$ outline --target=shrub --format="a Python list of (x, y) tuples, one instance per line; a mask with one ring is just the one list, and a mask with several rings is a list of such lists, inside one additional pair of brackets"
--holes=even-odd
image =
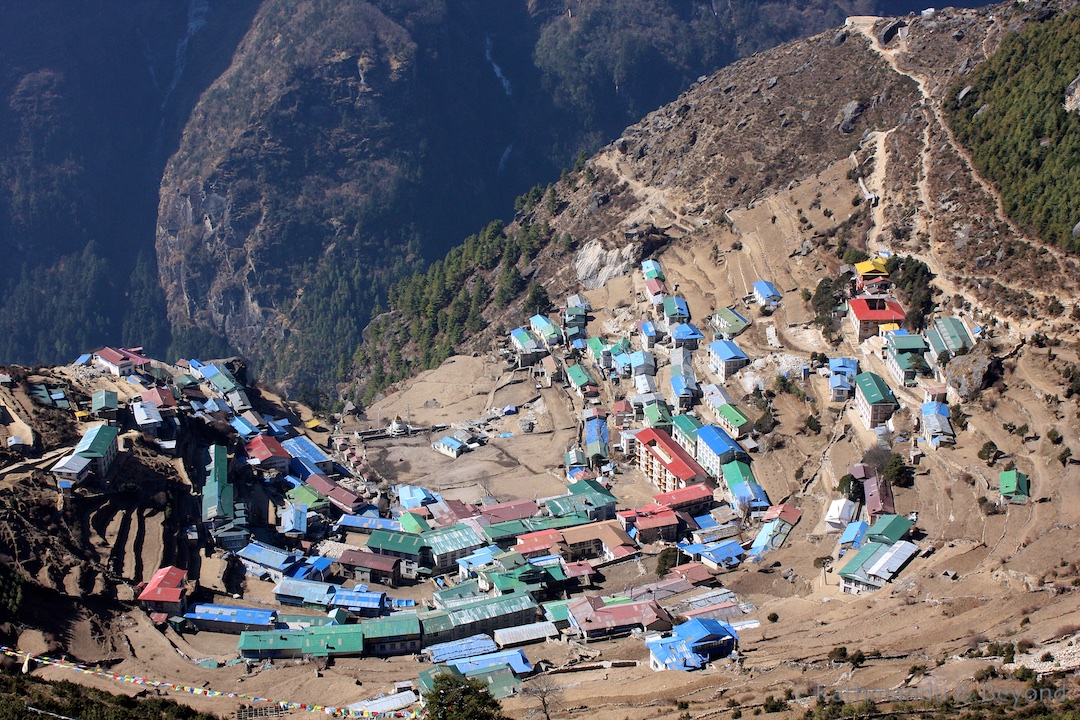
[(1019, 667), (1014, 673), (1014, 679), (1021, 681), (1029, 681), (1035, 678), (1035, 673), (1031, 668), (1025, 667)]
[(761, 709), (766, 713), (771, 713), (782, 712), (788, 709), (788, 704), (785, 700), (775, 698), (771, 695), (767, 695), (764, 701)]
[(844, 646), (836, 646), (828, 652), (828, 659), (833, 662), (845, 662), (848, 657), (848, 649)]
[(771, 612), (767, 617), (768, 621), (771, 623), (776, 623), (779, 619), (779, 615), (775, 612)]

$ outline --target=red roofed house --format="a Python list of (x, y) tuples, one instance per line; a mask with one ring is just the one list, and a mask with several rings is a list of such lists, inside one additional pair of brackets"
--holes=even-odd
[(557, 553), (561, 555), (568, 552), (560, 532), (554, 529), (549, 529), (522, 534), (517, 537), (517, 542), (513, 549), (527, 559)]
[(685, 488), (706, 481), (707, 477), (706, 471), (663, 429), (653, 428), (645, 428), (636, 435), (638, 465), (647, 478), (663, 493)]
[(401, 582), (401, 558), (378, 554), (368, 551), (348, 549), (344, 551), (338, 561), (340, 565), (351, 570), (356, 581), (364, 583), (375, 583), (395, 587)]
[(135, 371), (135, 364), (129, 357), (115, 349), (106, 347), (94, 353), (94, 360), (97, 365), (117, 376), (124, 376), (133, 374)]
[(617, 519), (629, 536), (641, 543), (647, 544), (662, 541), (675, 542), (678, 538), (679, 519), (674, 511), (669, 508), (654, 504), (650, 504), (635, 510), (621, 511), (617, 513)]
[(656, 278), (645, 280), (646, 291), (652, 304), (657, 305), (663, 302), (668, 293), (664, 282)]
[(586, 641), (593, 639), (603, 638), (629, 634), (638, 629), (651, 632), (661, 632), (671, 630), (674, 623), (669, 613), (652, 600), (626, 603), (607, 606), (602, 598), (595, 596), (584, 596), (569, 601), (566, 606), (571, 629)]
[(260, 434), (251, 440), (245, 448), (247, 454), (259, 467), (272, 469), (284, 472), (288, 470), (291, 460), (291, 456), (276, 439), (270, 436)]
[(164, 613), (170, 615), (182, 614), (185, 610), (187, 598), (186, 570), (172, 566), (160, 568), (144, 587), (138, 596), (139, 601), (148, 613)]
[(153, 404), (163, 415), (175, 412), (177, 404), (175, 397), (171, 389), (167, 387), (155, 387), (141, 393), (141, 401)]
[(366, 504), (362, 497), (356, 493), (340, 485), (324, 475), (318, 474), (311, 474), (305, 481), (312, 489), (328, 498), (331, 503), (347, 514), (354, 514)]
[(893, 323), (902, 324), (906, 318), (903, 308), (896, 300), (878, 297), (857, 297), (848, 301), (849, 309), (848, 316), (858, 343), (878, 334), (881, 325)]
[(711, 583), (716, 579), (712, 572), (701, 562), (689, 562), (671, 568), (664, 578), (678, 578), (686, 581), (696, 586)]
[(653, 496), (653, 500), (659, 505), (664, 506), (676, 511), (686, 512), (692, 516), (696, 516), (706, 512), (714, 505), (713, 488), (709, 483), (701, 483), (664, 493), (660, 493)]
[(768, 522), (775, 519), (779, 519), (793, 526), (797, 524), (802, 514), (801, 510), (790, 504), (780, 504), (769, 507), (761, 519), (763, 523)]

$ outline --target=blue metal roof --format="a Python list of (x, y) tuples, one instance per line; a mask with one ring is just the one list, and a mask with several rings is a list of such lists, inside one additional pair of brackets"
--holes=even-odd
[(641, 331), (644, 336), (649, 337), (654, 337), (657, 335), (654, 323), (650, 321), (643, 321), (640, 326)]
[(704, 530), (718, 525), (718, 523), (714, 517), (711, 514), (707, 513), (699, 516), (694, 516), (693, 519), (698, 528)]
[(731, 625), (710, 618), (695, 618), (675, 627), (670, 636), (647, 641), (646, 643), (654, 659), (667, 670), (691, 670), (703, 667), (713, 659), (729, 655), (735, 648), (739, 636)]
[(288, 575), (301, 580), (310, 578), (313, 575), (326, 572), (334, 561), (330, 558), (318, 556), (304, 558), (303, 562), (288, 572)]
[(858, 374), (858, 359), (843, 357), (838, 358), (833, 358), (829, 360), (829, 370), (835, 374), (843, 374), (853, 376)]
[(676, 375), (668, 378), (674, 394), (679, 397), (691, 397), (695, 395), (696, 383), (690, 378)]
[(331, 603), (331, 607), (349, 610), (375, 610), (381, 612), (386, 606), (386, 594), (382, 592), (375, 592), (339, 589), (334, 593)]
[[(259, 434), (259, 430), (249, 422), (240, 416), (233, 416), (229, 421), (230, 425), (235, 429), (238, 434), (246, 440), (254, 437)], [(209, 409), (209, 403), (207, 403), (207, 409)]]
[(448, 661), (468, 658), (498, 652), (498, 647), (490, 636), (483, 634), (478, 634), (459, 640), (435, 644), (428, 647), (423, 651), (430, 657), (432, 663), (443, 663)]
[(670, 333), (672, 338), (678, 340), (700, 340), (705, 338), (699, 329), (689, 323), (683, 323), (675, 326)]
[(307, 460), (294, 457), (290, 462), (290, 470), (296, 475), (305, 480), (312, 475), (322, 474), (322, 471), (313, 463)]
[(450, 435), (448, 435), (441, 438), (437, 443), (455, 451), (460, 450), (465, 447), (465, 444)]
[(725, 464), (739, 457), (746, 457), (745, 450), (721, 428), (715, 425), (706, 425), (698, 430), (697, 437), (699, 443), (703, 443), (708, 449), (720, 458), (721, 463)]
[(590, 418), (585, 424), (586, 445), (587, 444), (599, 441), (607, 444), (609, 440), (609, 433), (606, 419), (602, 418)]
[(868, 524), (864, 521), (850, 522), (845, 528), (838, 542), (841, 544), (852, 544), (853, 547), (858, 547), (868, 528)]
[(290, 505), (283, 511), (281, 519), (281, 532), (284, 534), (297, 534), (304, 535), (307, 531), (307, 513), (308, 507), (305, 503), (304, 504)]
[(300, 558), (298, 554), (284, 551), (280, 549), (254, 540), (236, 553), (240, 558), (271, 569), (283, 572), (297, 563)]
[(325, 607), (329, 606), (337, 589), (333, 584), (285, 577), (274, 589), (274, 593), (280, 600), (280, 596), (299, 597), (304, 604), (317, 605)]
[(447, 665), (453, 667), (463, 674), (473, 671), (483, 669), (502, 664), (508, 665), (518, 675), (524, 675), (532, 672), (532, 666), (522, 650), (508, 650), (488, 654), (446, 661)]
[(782, 297), (778, 290), (773, 283), (763, 280), (758, 280), (753, 285), (754, 293), (757, 295), (766, 299), (779, 299)]
[(846, 374), (835, 374), (829, 377), (829, 384), (831, 389), (837, 389), (850, 390), (850, 382)]
[(763, 488), (756, 482), (747, 482), (729, 486), (730, 491), (741, 507), (762, 508), (767, 508), (771, 504)]
[(421, 487), (408, 485), (400, 485), (395, 488), (399, 496), (400, 504), (407, 509), (416, 509), (424, 505), (432, 504), (442, 500), (439, 495)]
[(190, 620), (201, 620), (244, 625), (255, 625), (272, 627), (275, 623), (276, 611), (243, 607), (212, 604), (198, 604), (191, 607), (184, 617)]
[(465, 557), (458, 559), (459, 570), (469, 573), (475, 568), (481, 567), (488, 564), (493, 560), (494, 556), (502, 552), (502, 549), (493, 545), (489, 545), (477, 549)]
[(329, 462), (331, 461), (322, 450), (311, 440), (305, 436), (297, 436), (281, 442), (283, 448), (294, 458), (306, 460), (316, 465)]
[(721, 361), (744, 360), (748, 360), (748, 358), (738, 346), (733, 341), (727, 340), (717, 340), (707, 346)]
[(85, 365), (89, 363), (92, 358), (92, 354), (82, 354), (75, 360), (74, 365)]
[(393, 519), (388, 519), (363, 515), (343, 515), (335, 525), (335, 529), (382, 530), (397, 531), (401, 531), (402, 527), (400, 521)]

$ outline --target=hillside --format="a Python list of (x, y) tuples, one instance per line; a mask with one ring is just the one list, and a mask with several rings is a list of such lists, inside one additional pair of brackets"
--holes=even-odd
[(979, 170), (1001, 190), (1006, 211), (1029, 232), (1074, 253), (1080, 246), (1080, 172), (1074, 159), (1080, 154), (1080, 122), (1075, 99), (1069, 100), (1070, 89), (1074, 94), (1080, 74), (1080, 14), (1074, 12), (1033, 25), (1006, 40), (1001, 51), (952, 88), (945, 104), (958, 138), (968, 147)]
[(384, 302), (388, 284), (440, 257), (473, 230), (509, 211), (514, 196), (553, 179), (581, 152), (592, 152), (642, 115), (674, 97), (697, 78), (758, 49), (840, 23), (847, 13), (885, 12), (905, 4), (859, 0), (840, 2), (593, 2), (472, 0), (458, 6), (437, 2), (285, 3), (269, 0), (261, 5), (228, 69), (202, 96), (161, 182), (156, 251), (177, 352), (224, 342), (252, 359), (261, 374), (301, 397), (322, 402), (323, 387), (342, 379), (372, 309)]
[[(521, 301), (536, 280), (554, 302), (578, 283), (592, 289), (670, 243), (716, 249), (713, 258), (731, 257), (732, 210), (749, 209), (850, 154), (856, 163), (850, 177), (863, 177), (882, 201), (874, 208), (862, 206), (841, 226), (797, 212), (791, 234), (792, 253), (808, 240), (820, 262), (837, 264), (849, 246), (861, 252), (882, 249), (912, 254), (927, 263), (951, 303), (976, 303), (997, 321), (1055, 333), (1066, 329), (1059, 316), (1080, 289), (1077, 259), (1053, 251), (1042, 239), (1024, 233), (952, 132), (945, 106), (949, 93), (1007, 36), (1031, 23), (1038, 12), (1008, 7), (997, 11), (963, 10), (907, 19), (903, 37), (881, 47), (871, 19), (741, 61), (696, 85), (672, 104), (646, 117), (552, 188), (520, 198), (518, 218), (491, 243), (479, 235), (485, 254), (481, 263), (472, 258), (475, 237), (426, 273), (391, 290), (390, 314), (375, 320), (366, 331), (371, 339), (355, 353), (366, 398), (390, 381), (436, 365), (456, 349), (486, 349), (500, 327), (522, 322)], [(1055, 277), (1055, 289), (1041, 287), (1034, 278)], [(392, 355), (366, 349), (389, 345)], [(473, 305), (486, 310), (472, 317)]]

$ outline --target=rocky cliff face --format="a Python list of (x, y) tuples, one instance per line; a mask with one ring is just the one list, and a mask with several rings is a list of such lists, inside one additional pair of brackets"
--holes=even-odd
[[(844, 12), (874, 9), (881, 3), (859, 0), (846, 3), (768, 4), (769, 12), (753, 3), (689, 3), (616, 1), (583, 7), (554, 0), (519, 2), (473, 0), (453, 6), (430, 0), (356, 2), (265, 0), (229, 68), (203, 96), (161, 181), (156, 249), (171, 322), (175, 335), (212, 333), (255, 360), (263, 375), (292, 389), (335, 381), (350, 361), (368, 315), (393, 280), (435, 258), (487, 220), (505, 213), (515, 195), (557, 174), (580, 150), (607, 141), (641, 113), (671, 97), (703, 73), (731, 61), (742, 50), (841, 20)], [(196, 341), (176, 351), (201, 351)]]

